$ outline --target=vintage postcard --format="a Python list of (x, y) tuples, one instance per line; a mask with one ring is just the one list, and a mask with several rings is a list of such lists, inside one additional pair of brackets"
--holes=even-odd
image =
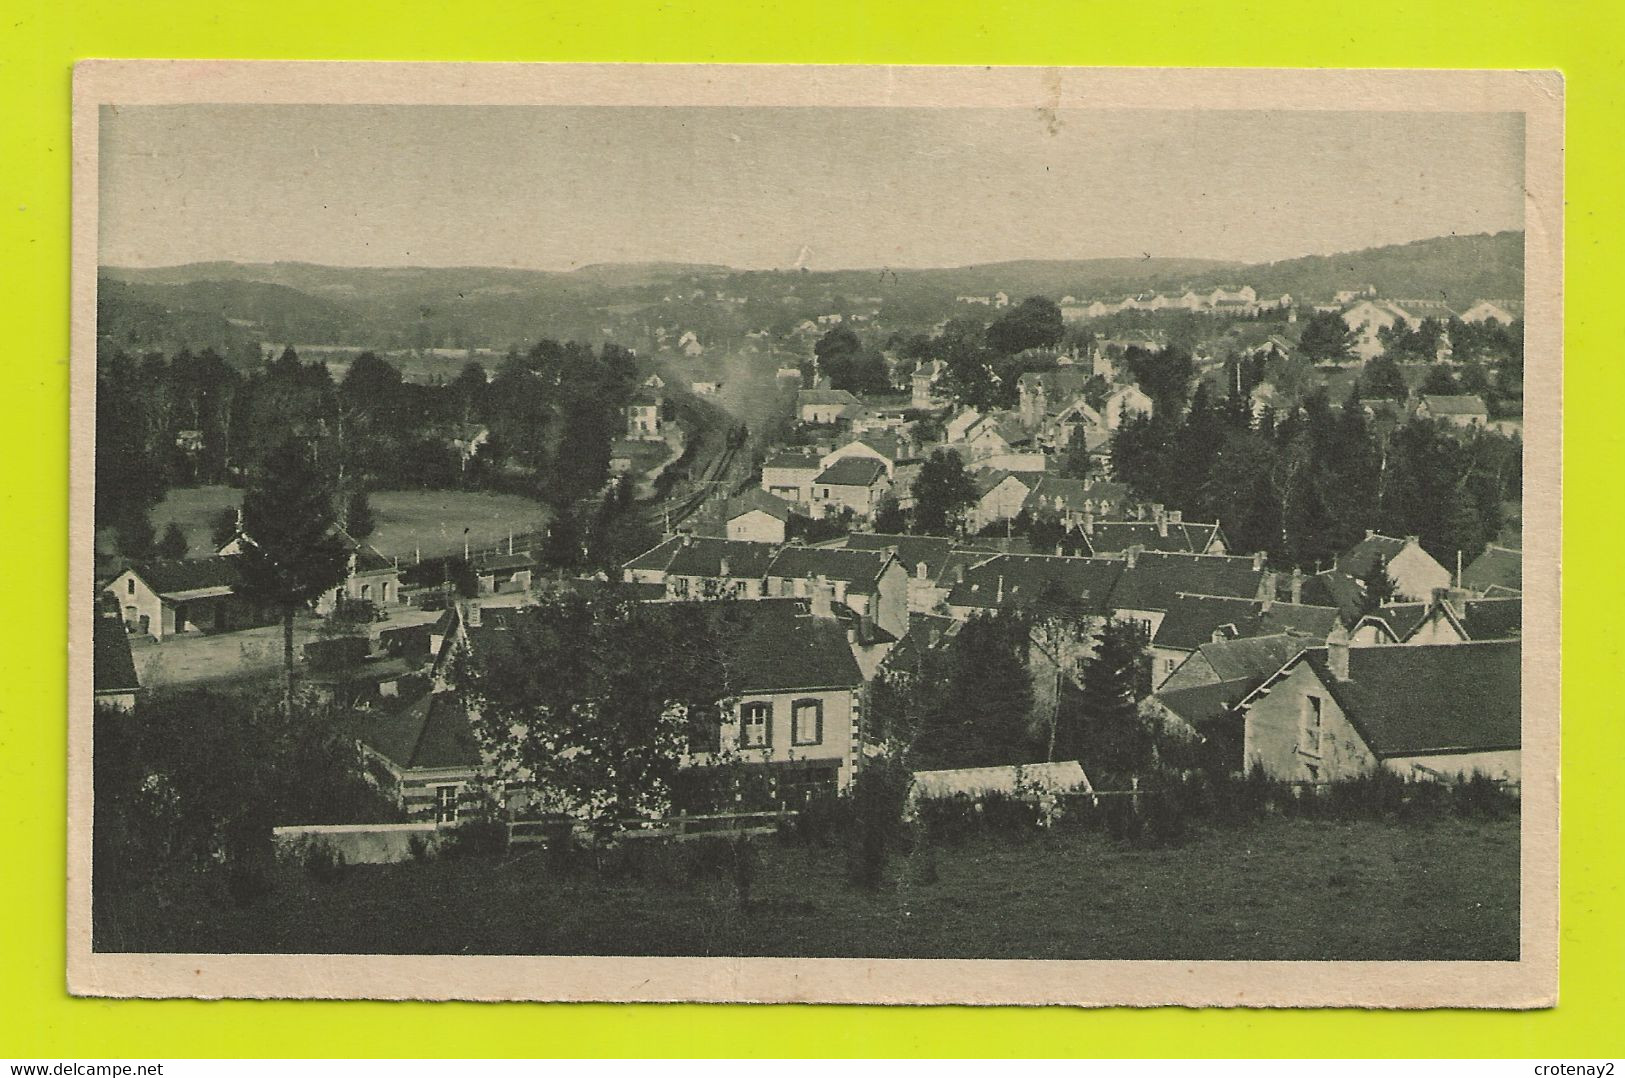
[(901, 68), (87, 61), (76, 70), (68, 980), (78, 995), (425, 999), (1527, 1008), (1553, 1005), (1557, 986), (1562, 79), (1551, 72)]

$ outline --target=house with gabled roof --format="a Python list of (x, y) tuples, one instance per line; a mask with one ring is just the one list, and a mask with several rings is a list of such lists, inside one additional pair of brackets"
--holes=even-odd
[(1278, 670), (1307, 646), (1320, 644), (1321, 640), (1294, 633), (1283, 633), (1274, 635), (1218, 638), (1203, 643), (1161, 682), (1160, 689), (1172, 690), (1229, 681), (1252, 680), (1255, 685)]
[(1079, 367), (1064, 367), (1059, 369), (1025, 372), (1017, 379), (1018, 405), (1021, 420), (1028, 428), (1036, 428), (1043, 424), (1046, 418), (1063, 410), (1081, 396), (1092, 375), (1092, 371)]
[(651, 389), (645, 386), (637, 389), (624, 409), (625, 426), (624, 437), (626, 441), (658, 441), (664, 438), (664, 427), (662, 415), (663, 398), (659, 390)]
[(663, 585), (668, 599), (686, 599), (759, 598), (766, 594), (765, 574), (777, 548), (774, 544), (733, 540), (685, 533), (673, 536), (623, 565), (623, 577), (631, 583)]
[(911, 440), (905, 436), (894, 432), (872, 431), (859, 434), (820, 456), (820, 463), (824, 469), (845, 458), (865, 458), (877, 461), (883, 464), (889, 477), (894, 476), (897, 466), (904, 461), (914, 459), (915, 453)]
[(1521, 594), (1522, 551), (1518, 549), (1491, 544), (1461, 572), (1461, 587), (1483, 596)]
[(1279, 780), (1322, 783), (1351, 779), (1381, 768), (1413, 779), (1454, 781), (1477, 774), (1515, 784), (1521, 777), (1521, 646), (1518, 640), (1399, 646), (1349, 647), (1347, 633), (1337, 632), (1321, 647), (1307, 648), (1255, 689), (1237, 706), (1245, 712), (1243, 760)]
[(820, 454), (810, 449), (784, 449), (771, 452), (763, 462), (760, 487), (766, 492), (794, 505), (810, 509), (813, 498), (813, 483), (824, 468)]
[[(400, 570), (395, 561), (385, 557), (370, 545), (355, 539), (342, 527), (334, 525), (330, 531), (349, 551), (345, 580), (317, 599), (313, 605), (316, 612), (324, 617), (331, 614), (341, 600), (364, 601), (383, 607), (401, 602)], [(218, 549), (217, 556), (231, 557), (241, 553), (253, 540), (241, 530), (241, 519), (239, 513), (238, 532)]]
[(104, 600), (97, 603), (94, 612), (92, 643), (93, 702), (96, 709), (109, 708), (122, 712), (133, 711), (142, 688), (134, 661), (127, 630), (116, 605)]
[(222, 632), (268, 624), (274, 620), (266, 611), (238, 596), (239, 576), (236, 555), (217, 555), (198, 559), (158, 560), (130, 566), (118, 574), (103, 591), (116, 604), (128, 631), (161, 640), (179, 634), (194, 632)]
[(1513, 639), (1522, 636), (1522, 597), (1475, 598), (1460, 590), (1442, 589), (1425, 607), (1422, 615), (1398, 638), (1402, 644), (1457, 643), (1478, 640)]
[(1090, 520), (1120, 517), (1128, 511), (1133, 502), (1132, 491), (1124, 484), (1101, 480), (1084, 480), (1044, 473), (1038, 477), (1021, 509), (1034, 516), (1056, 520), (1069, 527), (1080, 527)]
[(1040, 476), (1034, 473), (1008, 471), (1001, 469), (977, 470), (972, 477), (975, 499), (966, 512), (965, 525), (972, 531), (979, 531), (993, 524), (1015, 519), (1040, 481)]
[(800, 422), (823, 425), (834, 425), (844, 421), (849, 422), (863, 410), (862, 402), (849, 391), (820, 388), (805, 388), (797, 392), (797, 415)]
[(793, 544), (780, 548), (763, 571), (766, 595), (778, 597), (813, 597), (822, 585), (830, 588), (835, 602), (850, 608), (860, 619), (866, 619), (895, 639), (902, 637), (908, 628), (908, 574), (893, 551), (804, 546)]
[(1123, 384), (1115, 387), (1108, 393), (1100, 410), (1100, 414), (1108, 431), (1116, 431), (1125, 419), (1134, 416), (1152, 416), (1155, 405), (1151, 397), (1134, 384)]
[(1154, 685), (1158, 685), (1202, 646), (1213, 641), (1290, 634), (1317, 641), (1323, 640), (1342, 619), (1336, 608), (1236, 597), (1179, 593), (1169, 601), (1149, 645)]
[(836, 459), (814, 477), (812, 485), (812, 507), (816, 514), (849, 510), (862, 519), (872, 515), (880, 500), (891, 488), (890, 472), (886, 462), (869, 455), (848, 455)]
[(1070, 615), (1102, 622), (1112, 615), (1112, 595), (1126, 563), (1104, 559), (1028, 554), (997, 554), (981, 558), (965, 566), (950, 588), (946, 603), (949, 614), (962, 620), (975, 614), (1004, 610), (1034, 609), (1050, 602), (1062, 602)]
[(1264, 555), (1256, 554), (1250, 557), (1146, 551), (1131, 547), (1123, 556), (1124, 569), (1111, 596), (1114, 617), (1140, 623), (1150, 639), (1155, 641), (1164, 618), (1183, 595), (1225, 596), (1261, 601), (1274, 595), (1274, 575), (1265, 566)]
[(728, 665), (734, 695), (720, 721), (697, 731), (684, 762), (687, 766), (702, 767), (729, 761), (768, 773), (781, 800), (790, 804), (819, 791), (833, 792), (848, 788), (860, 768), (863, 754), (862, 675), (849, 643), (847, 631), (827, 597), (775, 598), (735, 606), (726, 613), (740, 623), (728, 637), (732, 654)]
[(1433, 595), (1435, 589), (1451, 585), (1450, 571), (1422, 548), (1416, 536), (1408, 536), (1402, 539), (1384, 535), (1368, 529), (1364, 538), (1340, 554), (1336, 560), (1336, 568), (1352, 577), (1363, 588), (1379, 566), (1394, 583), (1394, 593), (1397, 598), (1423, 602)]
[(1468, 323), (1477, 323), (1492, 321), (1505, 325), (1510, 325), (1516, 318), (1502, 307), (1487, 300), (1481, 300), (1460, 314), (1461, 321)]
[[(695, 719), (679, 763), (685, 768), (725, 764), (767, 772), (780, 799), (792, 804), (811, 792), (845, 789), (861, 764), (864, 678), (857, 655), (870, 649), (855, 637), (854, 613), (834, 601), (834, 589), (827, 583), (804, 597), (768, 597), (751, 601), (695, 604), (691, 607), (718, 620), (731, 693), (720, 716)], [(369, 743), (412, 778), (411, 770), (428, 771), (422, 783), (437, 792), (417, 799), (427, 805), (456, 797), (438, 792), (439, 786), (472, 781), (480, 765), (479, 745), (462, 736), (477, 716), (478, 700), (457, 701), (443, 680), (438, 687), (445, 703), (420, 705), (404, 722), (373, 735)], [(505, 648), (535, 608), (487, 609), (470, 604), (467, 617), (451, 616), (435, 669), (443, 670), (456, 654)], [(461, 723), (451, 721), (459, 717), (453, 705), (465, 707)]]
[(1155, 506), (1150, 520), (1097, 519), (1087, 514), (1078, 526), (1084, 540), (1093, 556), (1122, 557), (1131, 546), (1148, 551), (1206, 554), (1226, 554), (1227, 548), (1220, 525), (1216, 522), (1207, 523), (1185, 522), (1180, 511)]
[(1265, 636), (1218, 639), (1203, 643), (1142, 704), (1141, 713), (1154, 718), (1162, 729), (1173, 728), (1206, 743), (1210, 757), (1230, 772), (1242, 769), (1243, 719), (1235, 707), (1278, 669), (1306, 648), (1322, 642), (1316, 638), (1290, 633)]
[(364, 758), (383, 789), (410, 818), (432, 820), (439, 824), (453, 824), (473, 809), (478, 792), (477, 783), (486, 759), (467, 708), (456, 693), (444, 688), (423, 692), (390, 709), (360, 713), (358, 736)]
[(757, 487), (753, 487), (724, 503), (722, 515), (726, 538), (737, 541), (777, 544), (785, 542), (787, 525), (792, 509), (790, 503)]

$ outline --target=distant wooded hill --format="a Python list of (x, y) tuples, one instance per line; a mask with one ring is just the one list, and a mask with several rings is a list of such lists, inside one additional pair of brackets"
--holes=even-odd
[[(503, 348), (545, 337), (597, 340), (669, 323), (695, 327), (710, 340), (879, 298), (887, 328), (904, 329), (951, 313), (981, 315), (982, 309), (953, 303), (960, 294), (1104, 298), (1142, 291), (1251, 285), (1264, 297), (1288, 293), (1301, 300), (1323, 299), (1340, 290), (1374, 286), (1382, 296), (1468, 305), (1477, 298), (1520, 299), (1523, 292), (1523, 234), (1510, 231), (1494, 235), (1452, 236), (1341, 254), (1250, 265), (1178, 258), (1029, 260), (925, 270), (741, 271), (704, 263), (596, 264), (568, 272), (482, 267), (351, 268), (297, 263), (251, 264), (219, 262), (150, 269), (102, 268), (97, 331), (105, 346), (142, 350), (214, 347), (234, 356), (252, 357), (260, 341), (376, 348)], [(712, 301), (719, 291), (740, 302), (721, 320)]]

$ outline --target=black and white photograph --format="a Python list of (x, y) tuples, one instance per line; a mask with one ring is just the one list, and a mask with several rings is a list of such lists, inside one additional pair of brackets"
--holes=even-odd
[(1549, 1006), (1556, 988), (1561, 82), (1526, 73), (188, 63), (82, 64), (76, 106), (70, 988), (91, 995), (1112, 1004)]

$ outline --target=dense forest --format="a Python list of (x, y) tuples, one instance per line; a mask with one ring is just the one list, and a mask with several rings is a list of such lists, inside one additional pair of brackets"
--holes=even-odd
[(1465, 432), (1436, 421), (1413, 420), (1397, 426), (1375, 422), (1355, 400), (1336, 407), (1322, 390), (1311, 393), (1303, 405), (1279, 416), (1266, 409), (1255, 418), (1242, 401), (1218, 397), (1205, 385), (1198, 385), (1186, 410), (1128, 419), (1114, 436), (1112, 458), (1115, 475), (1146, 498), (1183, 511), (1190, 520), (1220, 521), (1233, 551), (1266, 551), (1275, 566), (1328, 567), (1334, 554), (1356, 543), (1368, 528), (1394, 536), (1416, 535), (1425, 549), (1442, 563), (1453, 566), (1458, 551), (1469, 561), (1500, 533), (1504, 502), (1521, 497), (1521, 440), (1483, 429)]

